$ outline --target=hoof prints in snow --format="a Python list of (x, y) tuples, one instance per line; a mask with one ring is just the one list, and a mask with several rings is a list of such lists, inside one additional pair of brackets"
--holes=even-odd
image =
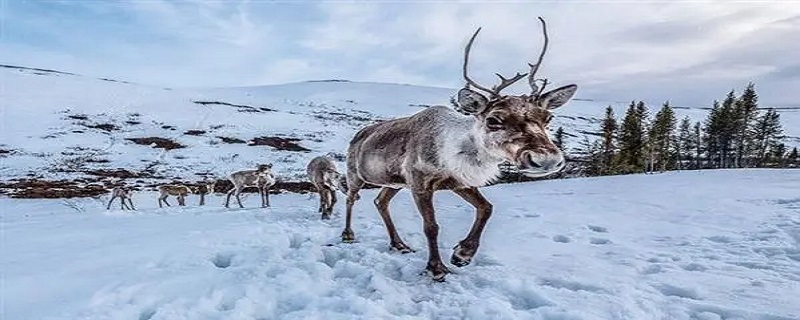
[(607, 228), (600, 226), (592, 225), (588, 225), (589, 230), (600, 233), (606, 233), (608, 232)]
[(600, 245), (608, 244), (612, 242), (611, 241), (607, 239), (603, 238), (591, 238), (590, 241), (591, 244)]
[(569, 237), (562, 235), (555, 235), (557, 236), (553, 236), (552, 240), (555, 242), (563, 243), (567, 243), (571, 242), (571, 239)]
[(654, 288), (666, 296), (671, 296), (689, 299), (696, 300), (700, 300), (699, 294), (695, 289), (691, 289), (683, 288), (675, 286), (668, 284), (662, 284), (658, 285), (655, 285)]
[(558, 289), (564, 289), (572, 291), (583, 291), (595, 293), (607, 293), (608, 291), (600, 287), (588, 284), (566, 280), (560, 279), (554, 279), (541, 279), (538, 283), (539, 285), (546, 286)]
[(233, 258), (233, 254), (221, 253), (222, 254), (218, 254), (212, 259), (212, 263), (213, 263), (215, 267), (223, 269), (231, 266), (232, 258)]
[(156, 312), (155, 310), (149, 310), (149, 309), (141, 312), (138, 318), (140, 320), (148, 320), (152, 319)]

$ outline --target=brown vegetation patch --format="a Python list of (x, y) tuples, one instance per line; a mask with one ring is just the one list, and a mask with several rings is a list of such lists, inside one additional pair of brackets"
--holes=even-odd
[(297, 142), (302, 140), (297, 138), (292, 138), (270, 137), (265, 136), (263, 137), (256, 137), (250, 141), (249, 145), (253, 146), (264, 145), (269, 146), (275, 148), (279, 150), (287, 151), (291, 151), (306, 152), (311, 151), (310, 149), (300, 146)]
[(8, 193), (11, 198), (64, 198), (87, 197), (94, 197), (108, 193), (108, 189), (105, 185), (97, 183), (92, 183), (86, 184), (75, 181), (62, 180), (52, 181), (33, 179), (22, 179), (6, 183), (0, 183), (0, 189)]
[(67, 118), (77, 120), (88, 120), (88, 116), (83, 114), (75, 114), (73, 115), (68, 115)]
[(115, 131), (119, 130), (119, 127), (113, 124), (107, 123), (103, 123), (105, 124), (81, 124), (84, 126), (90, 128), (101, 130), (108, 132)]
[(273, 109), (264, 107), (257, 107), (246, 105), (238, 104), (234, 104), (226, 102), (218, 101), (193, 101), (194, 103), (202, 105), (217, 105), (228, 106), (237, 108), (239, 112), (274, 112), (277, 110)]
[(243, 144), (247, 142), (244, 140), (232, 137), (217, 136), (222, 142), (230, 144)]
[(123, 178), (121, 179), (134, 178), (138, 178), (146, 176), (142, 174), (133, 172), (122, 168), (115, 169), (97, 169), (84, 171), (84, 173), (95, 176), (104, 177)]
[(174, 149), (185, 148), (185, 146), (172, 140), (166, 138), (156, 137), (145, 137), (143, 138), (127, 138), (125, 139), (140, 145), (154, 145), (155, 148), (162, 148), (166, 150), (170, 150)]
[(192, 135), (197, 136), (205, 134), (207, 132), (204, 130), (188, 130), (183, 133), (186, 135)]

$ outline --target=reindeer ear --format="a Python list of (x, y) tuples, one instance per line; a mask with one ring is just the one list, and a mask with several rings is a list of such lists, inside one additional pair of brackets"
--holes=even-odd
[(458, 91), (457, 101), (460, 110), (459, 111), (463, 113), (472, 115), (477, 114), (481, 112), (486, 108), (488, 104), (488, 100), (486, 97), (479, 93), (466, 88), (462, 88), (462, 89)]
[(577, 89), (577, 85), (573, 84), (554, 89), (543, 94), (540, 98), (541, 103), (540, 105), (546, 109), (555, 109), (562, 106), (568, 102), (572, 98), (575, 93)]

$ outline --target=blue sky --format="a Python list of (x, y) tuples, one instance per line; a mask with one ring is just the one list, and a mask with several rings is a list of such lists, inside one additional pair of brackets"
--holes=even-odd
[[(678, 104), (703, 105), (750, 81), (756, 81), (764, 104), (800, 104), (800, 61), (796, 57), (799, 50), (800, 2), (686, 1), (652, 2), (612, 1), (504, 2), (452, 1), (367, 2), (349, 1), (304, 2), (276, 1), (178, 1), (156, 0), (122, 1), (40, 1), (0, 0), (2, 27), (0, 34), (0, 63), (53, 69), (169, 87), (258, 85), (331, 78), (451, 87), (460, 87), (463, 46), (476, 27), (484, 26), (473, 50), (470, 73), (488, 86), (495, 81), (494, 72), (509, 74), (526, 69), (526, 63), (536, 57), (542, 41), (536, 15), (547, 18), (552, 43), (540, 73), (556, 85), (578, 83), (580, 98), (620, 101), (641, 99), (655, 103), (668, 99)], [(523, 83), (511, 90), (525, 91)]]

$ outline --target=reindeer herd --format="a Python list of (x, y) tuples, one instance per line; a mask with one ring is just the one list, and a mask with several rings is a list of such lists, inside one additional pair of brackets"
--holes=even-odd
[[(332, 159), (318, 156), (307, 165), (307, 175), (320, 194), (319, 212), (322, 219), (330, 219), (338, 188), (346, 194), (345, 226), (341, 236), (343, 242), (353, 242), (356, 238), (351, 224), (354, 203), (360, 199), (359, 192), (366, 184), (381, 187), (373, 202), (387, 230), (390, 248), (401, 253), (415, 252), (401, 238), (395, 227), (389, 212), (389, 203), (402, 188), (409, 189), (423, 222), (423, 230), (427, 239), (428, 259), (426, 270), (434, 281), (442, 281), (450, 271), (441, 260), (438, 242), (439, 226), (436, 219), (432, 194), (439, 190), (450, 190), (475, 207), (475, 220), (465, 238), (456, 244), (450, 259), (451, 264), (460, 267), (469, 265), (479, 246), (482, 233), (493, 212), (493, 206), (477, 189), (495, 180), (501, 174), (498, 165), (506, 161), (517, 165), (524, 174), (535, 178), (559, 172), (565, 165), (564, 153), (549, 139), (548, 126), (553, 116), (551, 111), (566, 104), (578, 89), (574, 83), (545, 92), (549, 80), (535, 77), (546, 53), (549, 40), (545, 21), (540, 17), (544, 39), (544, 45), (536, 63), (529, 64), (530, 72), (507, 78), (497, 73), (500, 83), (489, 88), (478, 84), (468, 76), (468, 64), (471, 47), (481, 28), (477, 29), (465, 47), (463, 67), (465, 87), (457, 92), (457, 110), (443, 106), (429, 107), (410, 116), (380, 122), (364, 127), (355, 134), (348, 147), (345, 178), (341, 179)], [(270, 205), (266, 191), (276, 182), (270, 166), (266, 165), (254, 170), (231, 173), (229, 179), (234, 185), (224, 204), (228, 206), (231, 195), (235, 195), (240, 206), (239, 194), (242, 188), (250, 186), (258, 187), (262, 196), (262, 206)], [(170, 195), (178, 197), (179, 205), (185, 205), (184, 198), (192, 190), (185, 186), (169, 185), (160, 187), (159, 203)], [(500, 92), (525, 77), (531, 90), (529, 94), (505, 95)], [(119, 197), (125, 207), (125, 200), (130, 201), (130, 193), (122, 189), (114, 189), (112, 199)], [(207, 186), (205, 190), (213, 190), (213, 186)]]

